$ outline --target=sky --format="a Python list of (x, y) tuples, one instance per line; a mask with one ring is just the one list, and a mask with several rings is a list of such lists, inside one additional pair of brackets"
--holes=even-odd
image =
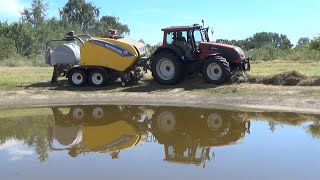
[[(96, 6), (100, 8), (101, 15), (106, 15), (119, 17), (121, 22), (128, 25), (131, 31), (129, 37), (138, 40), (142, 39), (146, 42), (152, 44), (159, 43), (162, 39), (162, 35), (161, 28), (176, 25), (190, 25), (196, 23), (200, 23), (203, 18), (205, 21), (205, 26), (209, 26), (214, 28), (214, 33), (210, 40), (221, 39), (234, 39), (238, 40), (250, 37), (257, 32), (274, 32), (287, 35), (294, 45), (300, 37), (307, 37), (312, 38), (320, 34), (320, 0), (314, 0), (241, 0), (226, 0), (222, 1), (212, 0), (191, 1), (185, 0), (136, 0), (132, 1), (108, 0), (87, 0), (87, 2), (93, 2)], [(31, 0), (0, 0), (0, 21), (7, 21), (11, 22), (19, 20), (19, 12), (25, 7), (30, 7)], [(58, 17), (58, 8), (63, 7), (67, 0), (56, 0), (54, 1), (44, 0), (49, 4), (48, 17), (54, 16)]]

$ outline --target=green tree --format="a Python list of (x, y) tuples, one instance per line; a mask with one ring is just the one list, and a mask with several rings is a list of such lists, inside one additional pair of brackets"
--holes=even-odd
[(283, 50), (288, 50), (292, 48), (293, 46), (291, 43), (291, 42), (287, 36), (282, 34), (280, 36), (278, 33), (264, 32), (260, 32), (255, 34), (250, 38), (250, 43), (252, 43), (253, 48), (262, 48), (271, 44), (274, 48), (279, 48)]
[(306, 46), (310, 44), (310, 38), (306, 37), (302, 37), (298, 40), (297, 44), (297, 48), (298, 47)]
[(21, 13), (21, 19), (23, 23), (30, 23), (33, 27), (37, 28), (44, 24), (45, 23), (46, 13), (46, 12), (48, 8), (48, 4), (46, 3), (42, 0), (33, 0), (31, 4), (31, 8), (25, 8)]
[(0, 61), (7, 58), (11, 57), (14, 53), (15, 55), (15, 49), (14, 42), (11, 38), (7, 36), (10, 31), (10, 27), (8, 23), (6, 22), (2, 23), (0, 22), (0, 56)]
[(60, 11), (60, 17), (63, 21), (68, 22), (72, 24), (79, 24), (82, 31), (87, 33), (91, 31), (94, 28), (100, 14), (100, 12), (99, 8), (94, 5), (94, 4), (90, 2), (88, 3), (84, 0), (68, 0), (68, 1), (65, 5)]
[(117, 30), (119, 35), (121, 36), (128, 35), (130, 32), (130, 30), (127, 24), (122, 24), (119, 20), (119, 18), (112, 16), (102, 16), (102, 18), (96, 23), (96, 27), (94, 33), (97, 36), (104, 36), (109, 29), (115, 29)]
[(280, 36), (280, 40), (279, 45), (280, 49), (284, 50), (288, 50), (292, 48), (293, 47), (293, 43), (292, 45), (291, 42), (287, 36), (282, 34)]
[(310, 49), (316, 50), (320, 51), (320, 36), (317, 36), (319, 37), (315, 37), (312, 41), (311, 39), (310, 45)]
[(5, 34), (8, 38), (9, 36), (11, 40), (13, 40), (16, 53), (21, 55), (24, 56), (30, 57), (34, 51), (33, 47), (35, 42), (34, 33), (32, 26), (29, 24), (14, 23), (9, 26), (9, 31)]
[(15, 54), (14, 43), (10, 38), (5, 37), (1, 35), (0, 36), (0, 61), (4, 59), (9, 58), (14, 54)]

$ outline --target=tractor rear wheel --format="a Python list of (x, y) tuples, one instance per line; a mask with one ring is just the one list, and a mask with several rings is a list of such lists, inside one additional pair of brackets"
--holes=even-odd
[(81, 87), (87, 84), (88, 79), (86, 71), (82, 69), (78, 68), (74, 68), (73, 70), (72, 68), (68, 74), (68, 80), (71, 85), (77, 87)]
[(107, 77), (106, 73), (102, 70), (98, 69), (93, 69), (95, 70), (90, 70), (89, 75), (89, 81), (90, 85), (91, 85), (95, 87), (101, 87), (105, 85), (107, 81)]
[(225, 83), (229, 81), (231, 76), (231, 71), (229, 65), (229, 64), (226, 60), (226, 59), (220, 56), (214, 56), (216, 57), (211, 57), (205, 61), (202, 67), (202, 74), (204, 78), (208, 83), (213, 84), (220, 84)]
[(184, 77), (185, 71), (185, 67), (183, 63), (178, 56), (177, 56), (173, 53), (167, 52), (163, 52), (158, 54), (153, 57), (152, 63), (151, 65), (152, 75), (156, 81), (160, 84), (167, 85), (173, 85), (179, 83)]

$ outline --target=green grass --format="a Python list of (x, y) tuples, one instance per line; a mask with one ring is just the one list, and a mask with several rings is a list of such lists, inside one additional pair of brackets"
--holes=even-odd
[[(4, 90), (8, 90), (20, 88), (23, 88), (29, 85), (39, 83), (50, 81), (53, 69), (52, 67), (10, 67), (0, 66), (0, 76), (1, 74), (0, 83), (0, 89)], [(309, 75), (316, 75), (320, 76), (320, 62), (298, 62), (278, 61), (274, 62), (266, 61), (262, 61), (258, 62), (252, 62), (252, 69), (249, 73), (252, 75), (272, 75), (278, 73), (295, 70), (299, 71), (304, 74)], [(198, 83), (197, 82), (201, 82), (201, 83), (205, 84), (201, 77), (191, 80), (192, 83), (195, 84), (196, 89), (201, 89), (202, 85)], [(143, 79), (150, 79), (152, 74), (148, 73)], [(181, 87), (188, 86), (193, 86), (189, 84)], [(155, 84), (154, 83), (148, 85), (150, 86)], [(168, 88), (167, 86), (162, 88)], [(194, 83), (193, 81), (198, 81)]]
[(251, 66), (252, 68), (250, 72), (251, 75), (271, 75), (283, 72), (295, 70), (307, 75), (316, 75), (320, 76), (320, 62), (298, 62), (278, 61), (259, 61), (257, 62), (252, 62)]
[(29, 116), (39, 116), (50, 115), (52, 114), (52, 110), (49, 108), (23, 108), (19, 109), (13, 108), (9, 108), (7, 109), (0, 109), (0, 118), (20, 117)]
[(51, 80), (51, 76), (52, 74), (53, 68), (45, 67), (0, 67), (0, 77), (1, 75), (0, 82), (0, 89), (8, 89), (16, 87), (22, 87), (27, 86), (33, 83), (42, 82)]

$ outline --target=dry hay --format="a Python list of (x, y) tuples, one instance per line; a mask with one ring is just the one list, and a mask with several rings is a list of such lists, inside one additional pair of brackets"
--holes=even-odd
[(258, 76), (248, 75), (242, 72), (237, 72), (232, 76), (231, 81), (235, 83), (243, 83), (262, 84), (271, 85), (292, 86), (320, 86), (320, 76), (308, 76), (301, 73), (297, 71), (288, 71), (290, 72), (285, 72), (273, 75), (265, 76)]

